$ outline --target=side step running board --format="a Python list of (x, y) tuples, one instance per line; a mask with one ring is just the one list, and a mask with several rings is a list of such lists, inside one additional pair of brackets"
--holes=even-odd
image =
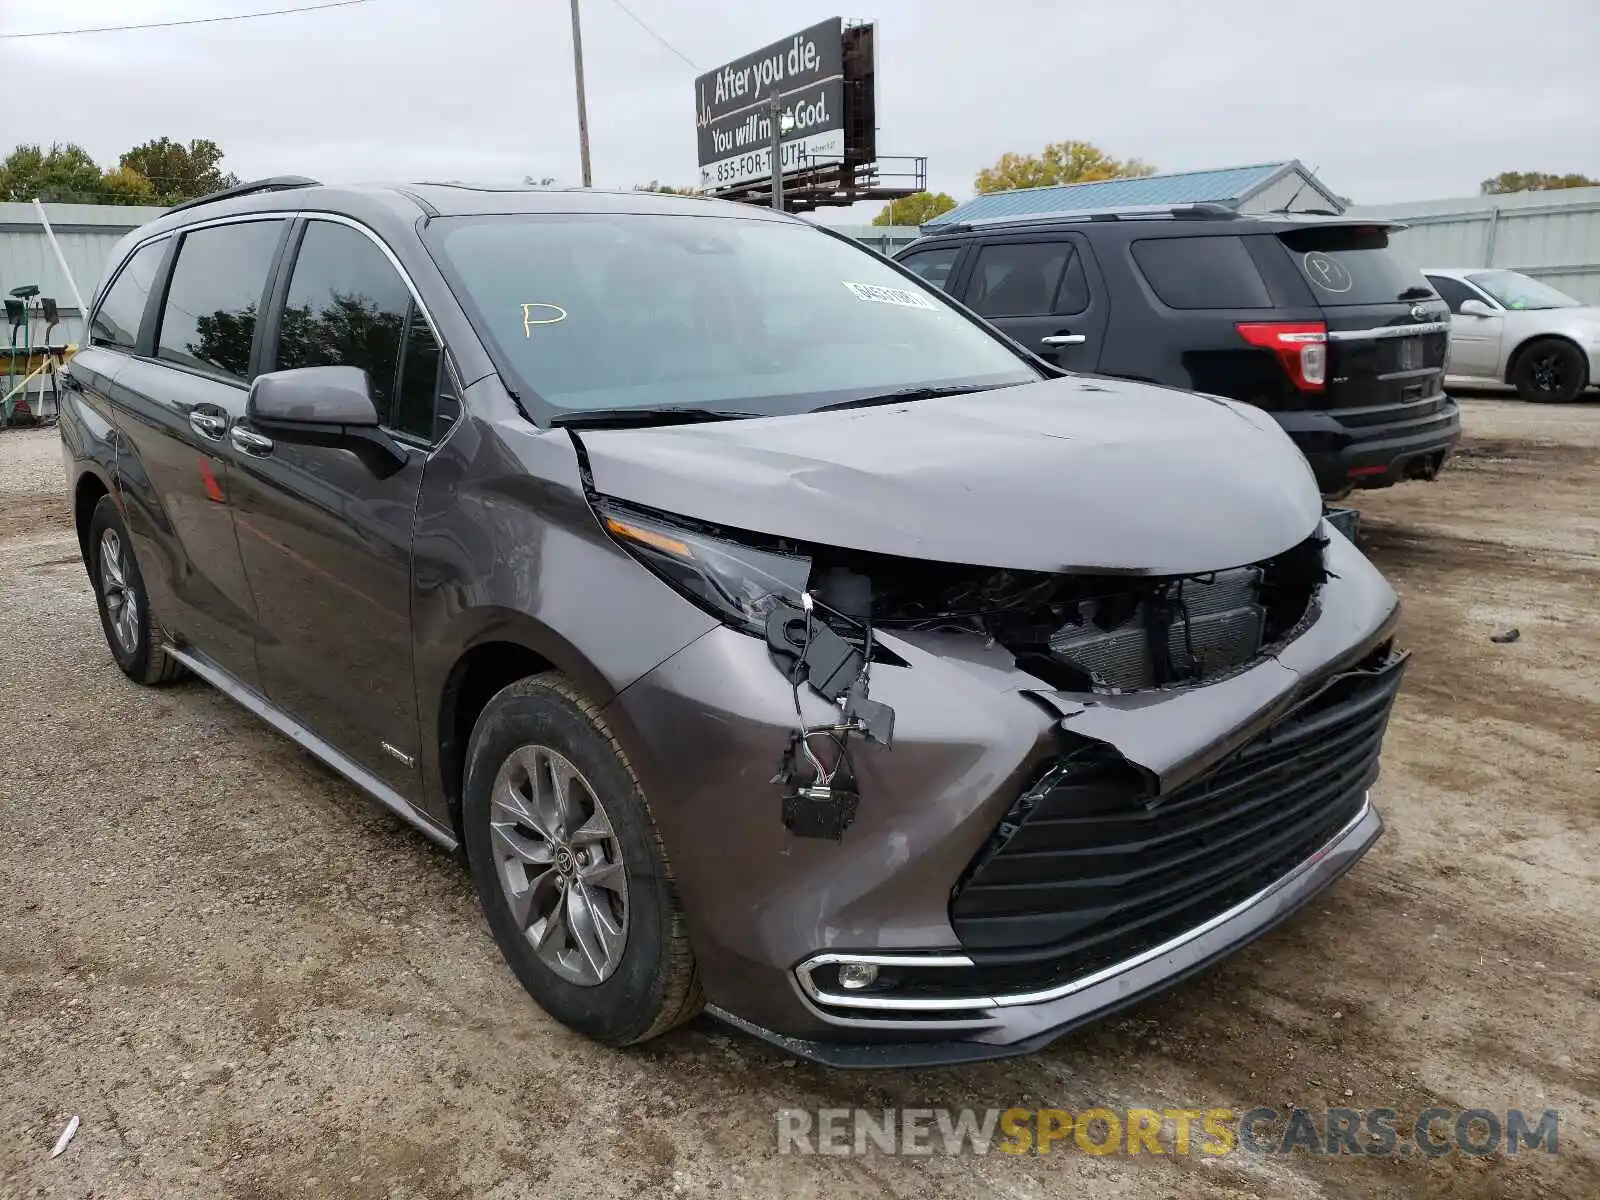
[(210, 661), (184, 650), (165, 646), (166, 653), (338, 772), (390, 811), (415, 827), (446, 850), (455, 851), (459, 841), (449, 832), (444, 830), (378, 777), (308, 730), (250, 688), (234, 679)]

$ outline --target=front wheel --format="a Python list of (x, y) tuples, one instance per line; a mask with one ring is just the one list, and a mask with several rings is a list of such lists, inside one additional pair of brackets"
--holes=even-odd
[(623, 752), (598, 711), (560, 675), (543, 674), (509, 685), (490, 700), (476, 723), (468, 751), (462, 814), (466, 849), (478, 895), (497, 945), (525, 988), (546, 1011), (567, 1026), (611, 1046), (647, 1041), (695, 1015), (703, 1001), (676, 889), (646, 798)]
[(1573, 401), (1583, 392), (1588, 382), (1587, 362), (1582, 352), (1572, 343), (1556, 338), (1546, 338), (1532, 343), (1519, 355), (1510, 380), (1524, 401), (1561, 403)]

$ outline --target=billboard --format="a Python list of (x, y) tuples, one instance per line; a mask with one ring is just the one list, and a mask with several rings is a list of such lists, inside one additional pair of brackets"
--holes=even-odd
[(716, 192), (771, 177), (772, 98), (778, 97), (781, 116), (793, 121), (781, 144), (781, 161), (784, 175), (820, 163), (844, 161), (846, 116), (842, 19), (833, 17), (703, 75), (696, 80), (698, 152), (702, 188)]

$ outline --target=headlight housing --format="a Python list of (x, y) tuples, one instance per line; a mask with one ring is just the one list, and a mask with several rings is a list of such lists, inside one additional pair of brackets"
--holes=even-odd
[(609, 500), (597, 500), (595, 507), (605, 530), (625, 549), (680, 594), (726, 624), (754, 636), (765, 637), (767, 617), (778, 600), (796, 605), (807, 584), (811, 567), (810, 558), (762, 550), (700, 532), (658, 516), (642, 513)]

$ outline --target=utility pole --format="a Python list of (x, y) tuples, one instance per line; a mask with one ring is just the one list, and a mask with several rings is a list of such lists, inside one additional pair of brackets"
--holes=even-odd
[(592, 186), (591, 166), (584, 79), (579, 4), (579, 0), (571, 0), (572, 34), (581, 162), (582, 185), (587, 188)]
[(770, 102), (771, 148), (772, 209), (783, 212), (784, 206), (781, 154), (781, 97), (775, 93)]

